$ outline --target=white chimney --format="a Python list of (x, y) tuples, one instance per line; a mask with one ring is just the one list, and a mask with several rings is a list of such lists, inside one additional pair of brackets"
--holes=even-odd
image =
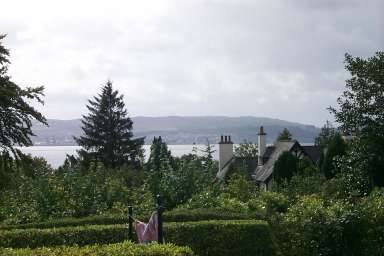
[(221, 135), (221, 139), (219, 143), (219, 172), (228, 164), (233, 157), (233, 143), (231, 140), (231, 136), (225, 136)]
[(258, 165), (263, 165), (263, 156), (265, 152), (266, 148), (266, 133), (264, 131), (263, 126), (261, 126), (258, 135)]

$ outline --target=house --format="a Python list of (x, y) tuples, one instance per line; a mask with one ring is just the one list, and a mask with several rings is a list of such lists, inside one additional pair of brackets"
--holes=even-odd
[(294, 140), (278, 141), (271, 145), (266, 146), (266, 133), (261, 125), (258, 135), (258, 157), (243, 158), (235, 157), (233, 153), (233, 143), (231, 140), (231, 136), (222, 136), (219, 143), (219, 169), (216, 176), (218, 180), (223, 180), (228, 172), (231, 168), (241, 166), (246, 168), (250, 175), (260, 187), (263, 190), (268, 190), (272, 186), (273, 180), (273, 174), (274, 164), (281, 154), (286, 151), (290, 152), (300, 159), (307, 157), (314, 163), (318, 163), (322, 153), (322, 148), (313, 145), (309, 146), (305, 145), (301, 145), (298, 141)]

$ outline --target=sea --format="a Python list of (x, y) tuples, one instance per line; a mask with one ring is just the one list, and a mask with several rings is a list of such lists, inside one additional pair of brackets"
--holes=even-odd
[[(32, 156), (41, 157), (45, 158), (52, 167), (56, 168), (62, 165), (65, 159), (67, 154), (70, 155), (77, 155), (76, 151), (81, 148), (78, 146), (32, 146), (30, 147), (24, 147), (20, 148), (23, 153), (27, 154), (31, 154)], [(198, 148), (197, 149), (197, 154), (203, 155), (203, 150), (207, 147), (204, 145), (168, 145), (168, 149), (170, 150), (172, 155), (176, 157), (179, 157), (183, 155), (191, 153), (194, 147)], [(148, 159), (150, 152), (150, 145), (144, 145), (145, 158)], [(218, 159), (218, 146), (213, 144), (213, 149), (216, 150), (213, 155), (214, 159)]]

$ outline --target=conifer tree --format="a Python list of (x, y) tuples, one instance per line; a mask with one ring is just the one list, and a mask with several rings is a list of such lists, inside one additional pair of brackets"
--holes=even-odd
[(330, 142), (338, 132), (337, 129), (332, 126), (331, 122), (330, 122), (327, 120), (323, 127), (322, 127), (320, 132), (316, 138), (315, 139), (315, 143), (313, 143), (317, 146), (324, 147), (322, 148), (327, 147)]
[(292, 140), (292, 136), (288, 129), (286, 128), (284, 128), (282, 132), (279, 135), (277, 139), (277, 141), (281, 141)]
[(324, 159), (321, 164), (321, 170), (324, 174), (327, 179), (330, 179), (336, 176), (336, 170), (337, 172), (336, 163), (336, 158), (345, 155), (347, 150), (347, 145), (340, 134), (335, 134), (330, 140), (325, 154)]
[(296, 157), (290, 152), (289, 151), (285, 151), (279, 156), (277, 160), (274, 164), (273, 175), (274, 179), (277, 183), (281, 183), (284, 179), (285, 180), (289, 181), (296, 172), (297, 174), (298, 161)]
[(172, 172), (175, 167), (174, 161), (170, 151), (168, 148), (166, 143), (162, 140), (161, 136), (157, 137), (159, 138), (154, 137), (151, 147), (150, 151), (150, 155), (147, 164), (146, 163), (147, 168), (146, 168), (149, 174), (149, 181), (152, 193), (156, 195), (162, 192), (161, 186), (162, 180), (165, 174), (165, 173)]
[(7, 75), (9, 60), (9, 50), (3, 46), (1, 40), (5, 38), (5, 35), (0, 34), (0, 150), (8, 152), (12, 152), (13, 156), (19, 157), (22, 155), (20, 150), (17, 149), (16, 146), (29, 146), (33, 144), (30, 137), (34, 135), (31, 129), (33, 119), (41, 123), (47, 125), (45, 117), (30, 104), (34, 99), (39, 103), (43, 104), (42, 96), (44, 96), (43, 92), (44, 88), (43, 86), (35, 87), (28, 87), (23, 89), (13, 82), (11, 80), (10, 76)]
[(118, 91), (113, 89), (111, 80), (103, 86), (100, 94), (89, 101), (87, 107), (90, 113), (86, 116), (83, 116), (82, 125), (83, 135), (75, 139), (78, 144), (82, 149), (78, 151), (81, 161), (86, 164), (92, 161), (99, 161), (109, 168), (116, 168), (126, 164), (138, 164), (143, 155), (143, 151), (142, 146), (144, 142), (144, 138), (133, 139), (133, 132), (132, 134), (133, 123), (128, 114), (123, 101), (123, 95), (119, 95)]

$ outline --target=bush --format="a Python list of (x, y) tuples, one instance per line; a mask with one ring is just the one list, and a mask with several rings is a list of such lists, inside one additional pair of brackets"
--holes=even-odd
[[(213, 220), (229, 220), (252, 219), (260, 219), (262, 215), (258, 214), (243, 213), (239, 212), (224, 211), (221, 209), (209, 208), (211, 209), (191, 209), (179, 208), (170, 211), (166, 211), (163, 215), (164, 222), (183, 222), (190, 221)], [(79, 218), (70, 218), (56, 219), (44, 222), (30, 223), (14, 225), (8, 225), (0, 226), (0, 230), (25, 229), (41, 229), (77, 226), (92, 225), (100, 225), (123, 224), (128, 223), (128, 216), (112, 215), (110, 216), (94, 216)], [(140, 219), (146, 222), (149, 216), (138, 216), (134, 214), (136, 219)]]
[(263, 213), (266, 219), (277, 214), (286, 212), (289, 204), (288, 197), (282, 194), (275, 192), (264, 192), (262, 193), (261, 193), (259, 198), (252, 200), (248, 203), (250, 209), (256, 208), (255, 209), (256, 212), (258, 208), (262, 208), (264, 210)]
[(200, 255), (213, 255), (217, 256), (234, 255), (278, 255), (278, 250), (267, 223), (263, 221), (255, 221), (240, 220), (236, 221), (205, 221), (197, 222), (169, 223), (166, 227), (165, 232), (165, 240), (178, 245), (187, 245), (191, 247), (193, 251)]
[(279, 245), (286, 255), (383, 255), (384, 251), (384, 213), (383, 208), (384, 204), (383, 193), (374, 194), (360, 202), (350, 203), (343, 201), (326, 202), (325, 200), (315, 195), (302, 197), (296, 204), (291, 207), (286, 214), (282, 216), (277, 225), (273, 225), (275, 233), (279, 241)]
[(358, 205), (358, 210), (361, 214), (361, 221), (365, 231), (366, 231), (361, 237), (362, 241), (364, 253), (366, 255), (384, 255), (384, 190), (382, 189), (373, 192)]
[(44, 229), (23, 229), (9, 230), (0, 232), (0, 247), (24, 248), (27, 247), (34, 248), (44, 246), (71, 245), (77, 245), (82, 246), (90, 244), (101, 244), (122, 242), (128, 238), (128, 232), (125, 225), (94, 225), (92, 226), (64, 227), (60, 228)]
[(191, 221), (214, 220), (241, 220), (260, 219), (261, 216), (257, 214), (252, 214), (235, 212), (225, 211), (220, 209), (210, 208), (191, 209), (179, 208), (164, 213), (164, 221), (169, 222), (187, 222)]
[(119, 224), (123, 224), (128, 223), (128, 216), (120, 216), (116, 215), (114, 216), (94, 216), (79, 218), (68, 218), (56, 219), (44, 222), (30, 223), (14, 225), (10, 225), (0, 226), (0, 230), (24, 229), (41, 229), (54, 228), (74, 226), (93, 225), (102, 225)]
[[(164, 232), (165, 240), (174, 244), (184, 246), (188, 245), (196, 252), (201, 255), (277, 255), (277, 248), (267, 223), (262, 221), (256, 221), (238, 220), (236, 221), (213, 221), (166, 223), (164, 226)], [(6, 231), (0, 232), (0, 247), (24, 248), (27, 247), (33, 248), (45, 246), (72, 245), (77, 245), (82, 246), (90, 244), (103, 244), (121, 242), (127, 239), (127, 235), (128, 231), (125, 225), (110, 225), (106, 226), (94, 226), (68, 227), (52, 229), (30, 229)]]
[(147, 246), (138, 245), (131, 242), (125, 242), (123, 243), (104, 245), (100, 245), (80, 247), (76, 246), (70, 247), (42, 248), (32, 249), (0, 249), (0, 254), (4, 256), (53, 256), (57, 255), (66, 256), (86, 256), (90, 255), (97, 256), (126, 256), (124, 255), (137, 256), (153, 255), (162, 256), (184, 256), (195, 255), (189, 248), (175, 246), (171, 244), (161, 245), (154, 243)]

